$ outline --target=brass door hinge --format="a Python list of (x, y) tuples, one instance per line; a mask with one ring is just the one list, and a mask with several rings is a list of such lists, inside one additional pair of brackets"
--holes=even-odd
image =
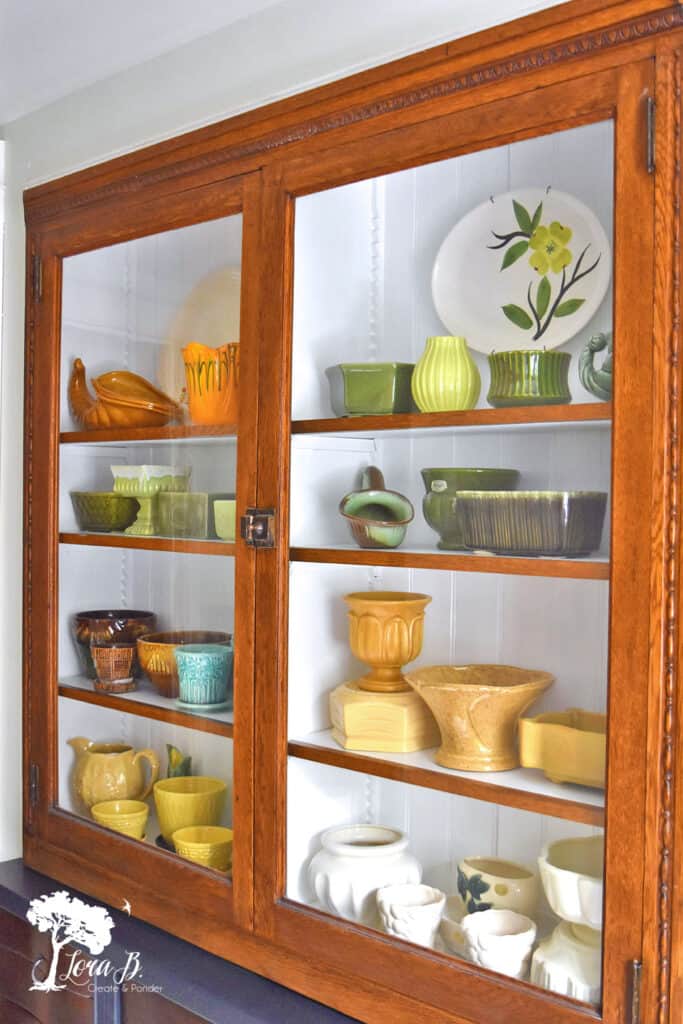
[(35, 763), (31, 763), (29, 774), (29, 800), (31, 807), (35, 807), (37, 805), (39, 797), (39, 766)]
[(647, 125), (647, 150), (646, 154), (647, 166), (647, 170), (649, 174), (654, 173), (655, 169), (656, 114), (656, 104), (654, 99), (650, 95), (647, 99), (646, 121)]
[(42, 261), (40, 255), (34, 252), (32, 259), (32, 289), (34, 301), (40, 301), (42, 297)]
[(641, 987), (642, 963), (639, 959), (632, 961), (632, 979), (631, 1002), (631, 1013), (630, 1024), (640, 1024), (641, 1020)]
[(275, 543), (273, 530), (274, 526), (274, 508), (247, 508), (245, 515), (241, 516), (240, 523), (240, 534), (249, 547), (274, 547)]

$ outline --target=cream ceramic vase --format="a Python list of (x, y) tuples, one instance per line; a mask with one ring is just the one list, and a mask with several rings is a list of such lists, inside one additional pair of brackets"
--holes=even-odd
[[(159, 762), (154, 750), (135, 751), (130, 745), (113, 743), (96, 743), (81, 736), (68, 741), (77, 756), (72, 778), (72, 784), (77, 799), (89, 809), (94, 805), (105, 801), (118, 800), (146, 800), (159, 775)], [(142, 763), (146, 759), (150, 767), (150, 778), (146, 784)]]
[(413, 397), (421, 412), (434, 412), (468, 410), (475, 407), (481, 390), (481, 380), (479, 371), (469, 351), (464, 337), (454, 336), (434, 336), (427, 338), (425, 351), (417, 363), (413, 373), (411, 385)]
[(313, 857), (309, 867), (309, 880), (317, 899), (324, 909), (340, 917), (379, 928), (377, 890), (387, 885), (417, 884), (421, 881), (422, 869), (416, 858), (407, 852), (408, 837), (397, 830), (384, 826), (363, 824), (336, 828), (326, 831), (321, 838), (322, 849)]

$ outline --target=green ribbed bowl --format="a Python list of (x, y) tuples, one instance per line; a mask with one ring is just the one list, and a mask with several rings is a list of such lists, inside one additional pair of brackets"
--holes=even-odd
[(542, 556), (583, 557), (599, 549), (608, 496), (605, 492), (575, 491), (459, 491), (458, 496), (458, 510), (465, 546), (470, 549), (481, 549), (499, 554)]
[(81, 492), (73, 491), (70, 495), (79, 530), (89, 532), (121, 532), (134, 522), (140, 506), (135, 498), (108, 492)]
[(568, 375), (571, 357), (569, 353), (553, 351), (515, 350), (489, 354), (490, 382), (487, 400), (493, 407), (504, 407), (530, 405), (561, 404), (572, 402), (568, 382)]

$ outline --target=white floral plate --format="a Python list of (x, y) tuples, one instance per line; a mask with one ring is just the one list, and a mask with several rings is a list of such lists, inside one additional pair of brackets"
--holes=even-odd
[(432, 293), (437, 312), (451, 335), (464, 335), (470, 347), (484, 353), (513, 349), (555, 348), (567, 342), (590, 321), (605, 296), (610, 281), (612, 261), (609, 241), (596, 215), (576, 197), (553, 189), (527, 188), (495, 196), (469, 212), (452, 228), (439, 249), (432, 273)]

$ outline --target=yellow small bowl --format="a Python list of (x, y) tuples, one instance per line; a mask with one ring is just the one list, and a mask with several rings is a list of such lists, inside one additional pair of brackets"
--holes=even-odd
[(92, 806), (91, 811), (93, 817), (98, 824), (134, 838), (140, 839), (144, 837), (149, 811), (148, 805), (138, 800), (113, 800), (98, 803)]
[(233, 830), (226, 827), (212, 826), (196, 826), (181, 829), (173, 833), (172, 838), (176, 851), (181, 857), (220, 871), (226, 871), (230, 868), (232, 860)]

